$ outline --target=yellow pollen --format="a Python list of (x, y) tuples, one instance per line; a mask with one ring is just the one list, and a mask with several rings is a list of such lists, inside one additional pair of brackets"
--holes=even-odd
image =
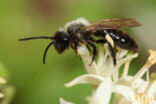
[(143, 93), (137, 93), (136, 97), (135, 97), (137, 101), (141, 102), (138, 104), (151, 104), (151, 102), (155, 102), (154, 98), (155, 100), (155, 98), (150, 97), (146, 95)]
[(148, 63), (152, 65), (156, 63), (156, 51), (150, 50), (149, 51), (150, 55), (148, 59)]

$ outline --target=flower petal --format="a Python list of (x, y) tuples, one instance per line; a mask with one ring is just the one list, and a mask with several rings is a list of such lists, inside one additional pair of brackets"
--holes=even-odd
[(116, 55), (118, 60), (124, 57), (125, 57), (125, 56), (128, 52), (129, 51), (118, 47), (117, 46), (118, 53), (117, 51), (117, 55)]
[(156, 63), (156, 51), (150, 50), (149, 51), (150, 55), (148, 59), (148, 60), (152, 65)]
[(121, 65), (127, 62), (128, 61), (133, 59), (134, 58), (138, 57), (138, 53), (136, 53), (134, 54), (121, 59), (116, 63), (120, 65)]
[(112, 89), (111, 87), (112, 91), (112, 92), (117, 93), (118, 93), (129, 99), (133, 99), (133, 98), (135, 94), (135, 92), (129, 87), (122, 85), (116, 85), (118, 84), (114, 85), (116, 84), (112, 85)]
[(74, 103), (66, 101), (62, 98), (60, 98), (60, 104), (74, 104)]
[(128, 76), (126, 77), (122, 77), (118, 80), (117, 84), (123, 85), (131, 87), (131, 88), (136, 90), (139, 91), (144, 92), (144, 91), (147, 87), (148, 86), (148, 82), (142, 79), (137, 80), (137, 82), (133, 85), (131, 85), (130, 81), (135, 77), (132, 76)]
[(3, 98), (4, 96), (4, 94), (2, 93), (0, 93), (0, 98)]
[(104, 79), (103, 81), (98, 87), (93, 95), (93, 96), (88, 99), (89, 100), (89, 104), (109, 104), (109, 103), (111, 99), (111, 93), (112, 95), (111, 88), (112, 83), (111, 79)]
[(67, 87), (70, 87), (75, 85), (78, 84), (87, 84), (85, 83), (89, 84), (88, 83), (90, 84), (97, 85), (101, 83), (104, 79), (104, 77), (92, 74), (85, 74), (87, 75), (82, 75), (76, 78), (70, 82), (64, 85)]
[(6, 80), (4, 78), (0, 77), (0, 84), (6, 84)]
[(97, 69), (96, 63), (93, 61), (92, 65), (91, 63), (92, 59), (92, 56), (88, 50), (85, 45), (82, 44), (82, 45), (78, 47), (78, 51), (77, 51), (81, 58), (84, 64), (86, 69), (89, 74), (99, 74), (98, 70)]
[(147, 93), (148, 96), (155, 96), (156, 94), (156, 81), (154, 82), (153, 82), (149, 89)]
[(156, 51), (150, 50), (149, 49), (150, 56), (149, 56), (147, 61), (144, 66), (140, 69), (131, 81), (131, 84), (135, 84), (136, 81), (140, 79), (141, 79), (141, 78), (145, 73), (145, 71), (146, 73), (148, 69), (149, 71), (149, 69), (152, 65), (156, 63)]

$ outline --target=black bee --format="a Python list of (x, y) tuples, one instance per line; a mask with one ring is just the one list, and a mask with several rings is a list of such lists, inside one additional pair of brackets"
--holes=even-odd
[[(57, 52), (60, 54), (70, 47), (73, 48), (77, 55), (77, 48), (80, 44), (81, 43), (85, 44), (87, 48), (91, 51), (90, 47), (94, 48), (93, 49), (93, 52), (91, 52), (93, 55), (91, 64), (95, 58), (95, 57), (97, 54), (97, 50), (95, 44), (96, 43), (107, 43), (110, 49), (112, 57), (113, 57), (114, 65), (116, 64), (116, 53), (113, 47), (107, 39), (105, 37), (107, 33), (110, 36), (114, 42), (115, 46), (136, 52), (138, 51), (138, 47), (135, 41), (135, 40), (125, 33), (120, 30), (120, 28), (124, 28), (140, 26), (141, 24), (134, 20), (129, 18), (122, 18), (112, 19), (97, 21), (91, 21), (92, 24), (88, 21), (83, 18), (78, 18), (78, 19), (71, 22), (67, 23), (64, 29), (63, 28), (57, 31), (54, 36), (49, 37), (45, 36), (30, 37), (28, 38), (18, 39), (21, 41), (35, 39), (49, 39), (53, 41), (46, 47), (43, 58), (43, 63), (45, 63), (45, 60), (47, 52), (50, 46), (54, 44), (54, 46)], [(99, 37), (101, 38), (97, 40), (93, 37)]]

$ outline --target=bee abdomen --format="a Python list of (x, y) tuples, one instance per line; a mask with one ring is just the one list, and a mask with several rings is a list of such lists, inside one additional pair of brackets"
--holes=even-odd
[(116, 46), (118, 46), (124, 49), (126, 49), (134, 52), (138, 52), (138, 46), (135, 40), (126, 33), (120, 30), (112, 30), (114, 31), (110, 32), (110, 35), (115, 42)]
[(121, 48), (129, 50), (136, 52), (138, 51), (138, 46), (134, 39), (131, 37), (126, 33), (120, 30), (114, 29), (108, 29), (104, 30), (99, 30), (94, 33), (94, 35), (98, 37), (103, 37), (101, 38), (105, 39), (105, 35), (107, 34), (110, 35), (110, 36), (113, 40), (115, 45)]

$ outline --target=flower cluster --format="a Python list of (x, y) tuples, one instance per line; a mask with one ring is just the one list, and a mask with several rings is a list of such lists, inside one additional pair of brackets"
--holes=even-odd
[(10, 104), (12, 99), (14, 95), (15, 89), (13, 86), (8, 85), (7, 81), (9, 73), (8, 75), (8, 73), (6, 69), (2, 63), (0, 63), (0, 104)]
[[(6, 84), (6, 80), (4, 78), (0, 77), (0, 86), (4, 86), (2, 85)], [(0, 93), (0, 98), (1, 100), (4, 96), (4, 95), (1, 91)]]
[[(138, 52), (133, 54), (126, 50), (117, 47), (117, 53), (116, 58), (118, 63), (114, 66), (112, 58), (110, 54), (109, 49), (107, 44), (101, 45), (99, 51), (97, 61), (92, 61), (94, 62), (90, 65), (92, 58), (92, 56), (84, 44), (82, 44), (82, 45), (78, 47), (78, 53), (80, 56), (84, 64), (85, 68), (88, 73), (89, 74), (82, 75), (76, 78), (70, 82), (65, 84), (66, 87), (71, 87), (77, 84), (88, 84), (92, 85), (92, 95), (88, 97), (87, 98), (88, 104), (110, 104), (111, 99), (113, 104), (156, 104), (156, 74), (153, 73), (151, 76), (153, 78), (150, 78), (149, 72), (149, 68), (154, 64), (156, 63), (156, 51), (150, 50), (149, 49), (149, 54), (150, 54), (148, 59), (144, 66), (133, 76), (130, 76), (128, 72), (129, 72), (129, 66), (131, 61), (138, 56)], [(62, 104), (73, 104), (75, 103), (68, 102), (62, 99), (61, 97), (60, 102)], [(122, 75), (119, 75), (119, 71), (121, 70), (121, 66), (125, 66), (123, 68)], [(146, 81), (142, 78), (145, 73), (146, 75)], [(114, 45), (113, 40), (111, 43), (112, 47)], [(114, 95), (112, 98), (112, 94)], [(109, 35), (108, 38), (110, 38)]]

